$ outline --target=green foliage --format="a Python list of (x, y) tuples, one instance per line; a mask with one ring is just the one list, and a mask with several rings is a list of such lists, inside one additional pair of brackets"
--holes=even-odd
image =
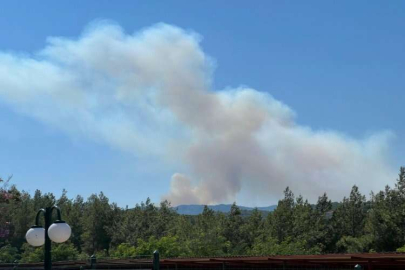
[(344, 198), (342, 204), (338, 207), (334, 213), (334, 216), (337, 223), (335, 224), (337, 232), (338, 230), (341, 235), (356, 237), (361, 236), (364, 232), (364, 228), (367, 214), (366, 211), (366, 201), (365, 196), (361, 195), (359, 191), (357, 186), (353, 186), (349, 198)]
[(183, 248), (178, 241), (177, 237), (173, 236), (165, 236), (159, 239), (152, 236), (146, 241), (139, 239), (137, 247), (133, 246), (128, 243), (122, 243), (116, 248), (111, 251), (111, 256), (114, 257), (124, 258), (150, 256), (155, 250), (159, 251), (161, 257), (167, 258), (180, 256), (184, 254)]
[(272, 237), (276, 238), (278, 242), (283, 242), (288, 236), (292, 235), (295, 201), (293, 192), (287, 187), (284, 193), (284, 199), (280, 200), (277, 207), (271, 215), (267, 216), (270, 224), (270, 233)]
[(382, 191), (372, 196), (371, 208), (368, 214), (367, 227), (368, 232), (373, 235), (373, 240), (375, 244), (375, 249), (378, 251), (394, 251), (405, 244), (405, 199), (398, 190), (386, 187), (385, 191)]
[(320, 254), (320, 248), (316, 246), (309, 248), (307, 247), (307, 243), (304, 241), (296, 241), (289, 237), (280, 243), (275, 238), (267, 237), (264, 241), (258, 240), (254, 245), (252, 249), (249, 253), (252, 255), (295, 255), (316, 254)]
[(139, 244), (136, 250), (138, 255), (147, 255), (151, 254), (156, 250), (158, 250), (161, 256), (165, 258), (177, 257), (183, 254), (182, 247), (175, 236), (164, 236), (158, 240), (153, 236), (147, 241), (140, 240)]
[(332, 234), (330, 230), (330, 221), (329, 214), (332, 208), (332, 204), (328, 197), (326, 193), (319, 197), (317, 203), (313, 212), (311, 216), (312, 224), (312, 229), (308, 228), (310, 237), (308, 239), (309, 246), (318, 247), (323, 252), (327, 252), (331, 241), (330, 237)]
[(236, 202), (232, 204), (230, 212), (228, 216), (225, 220), (223, 234), (227, 242), (229, 242), (228, 246), (227, 253), (233, 255), (242, 254), (243, 250), (245, 250), (247, 246), (245, 233), (242, 229), (245, 222), (242, 217), (240, 209), (236, 206)]
[(61, 208), (63, 217), (72, 226), (72, 235), (68, 244), (53, 244), (53, 260), (71, 260), (88, 257), (94, 253), (98, 258), (111, 257), (130, 257), (149, 256), (158, 249), (162, 257), (252, 255), (274, 255), (313, 254), (335, 252), (344, 252), (349, 253), (394, 251), (405, 252), (405, 168), (401, 167), (395, 188), (386, 187), (383, 191), (371, 195), (369, 202), (354, 185), (349, 195), (340, 202), (331, 203), (326, 193), (319, 197), (316, 205), (311, 205), (301, 196), (296, 197), (288, 187), (284, 192), (284, 198), (279, 201), (276, 210), (264, 217), (256, 208), (250, 215), (244, 215), (234, 202), (228, 214), (215, 212), (207, 207), (198, 216), (185, 216), (177, 214), (171, 207), (169, 202), (165, 201), (156, 206), (148, 199), (132, 208), (121, 208), (110, 202), (103, 193), (92, 195), (86, 200), (79, 196), (74, 199), (69, 199), (65, 190), (59, 198), (50, 193), (43, 193), (38, 190), (32, 195), (0, 181), (0, 262), (11, 262), (19, 259), (23, 262), (37, 262), (43, 260), (43, 248), (34, 248), (26, 245), (25, 234), (34, 221), (37, 209), (56, 204)]
[(344, 236), (338, 241), (336, 245), (338, 250), (341, 252), (348, 253), (361, 253), (370, 251), (370, 246), (372, 242), (372, 238), (370, 236), (364, 235), (366, 236), (358, 237), (358, 238), (350, 236)]
[(9, 244), (6, 245), (0, 248), (0, 262), (7, 263), (11, 263), (20, 258), (19, 257), (19, 256), (17, 248), (13, 247)]
[(136, 248), (128, 243), (123, 243), (119, 245), (114, 249), (110, 253), (112, 257), (123, 258), (137, 257), (137, 252)]
[(60, 244), (53, 244), (52, 249), (52, 260), (55, 261), (60, 261), (75, 260), (79, 258), (79, 253), (72, 243), (64, 243)]
[(42, 247), (33, 247), (28, 244), (29, 243), (24, 243), (22, 247), (23, 254), (22, 252), (21, 257), (21, 262), (28, 263), (36, 262), (40, 262), (44, 260), (44, 248)]
[(396, 252), (405, 252), (405, 245), (399, 248), (397, 248)]
[(111, 238), (111, 234), (108, 230), (113, 226), (114, 218), (119, 210), (117, 208), (115, 204), (110, 205), (107, 197), (102, 193), (98, 195), (91, 195), (86, 202), (83, 207), (82, 225), (84, 228), (83, 235), (82, 233), (83, 244), (82, 248), (89, 254), (93, 254), (95, 252), (99, 250), (108, 250), (110, 246)]
[[(60, 244), (52, 244), (52, 261), (62, 261), (75, 260), (79, 258), (79, 253), (72, 243), (64, 243)], [(21, 255), (21, 262), (40, 262), (44, 260), (44, 247), (33, 247), (25, 243), (22, 247), (23, 252)]]

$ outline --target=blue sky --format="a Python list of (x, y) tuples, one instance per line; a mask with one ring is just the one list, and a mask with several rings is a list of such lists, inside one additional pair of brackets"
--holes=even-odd
[[(404, 1), (256, 1), (252, 3), (243, 1), (188, 1), (80, 1), (58, 2), (54, 1), (28, 2), (4, 1), (0, 10), (0, 52), (16, 55), (30, 55), (45, 48), (47, 38), (53, 36), (64, 37), (76, 40), (87, 26), (99, 20), (109, 20), (120, 25), (128, 35), (162, 22), (195, 32), (202, 36), (201, 47), (204, 53), (215, 59), (215, 69), (213, 73), (213, 91), (244, 85), (268, 93), (295, 111), (297, 124), (317, 130), (330, 130), (359, 140), (371, 134), (388, 131), (396, 135), (390, 142), (390, 161), (394, 168), (404, 164), (405, 138), (404, 113), (405, 95), (404, 74), (405, 68)], [(170, 189), (170, 179), (177, 169), (158, 158), (135, 155), (99, 141), (69, 134), (58, 128), (19, 112), (19, 108), (2, 101), (0, 95), (0, 176), (14, 174), (13, 182), (20, 188), (32, 192), (36, 189), (60, 194), (64, 187), (70, 196), (80, 194), (85, 197), (101, 191), (121, 206), (133, 205), (149, 196), (156, 202)], [(248, 193), (243, 193), (238, 197), (242, 204), (253, 204), (276, 203), (276, 195), (266, 200), (251, 201)]]

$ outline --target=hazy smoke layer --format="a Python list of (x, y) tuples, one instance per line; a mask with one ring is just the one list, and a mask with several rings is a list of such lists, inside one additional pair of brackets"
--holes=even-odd
[(125, 34), (118, 26), (105, 24), (90, 28), (76, 40), (61, 38), (49, 38), (47, 47), (35, 55), (22, 55), (10, 53), (0, 53), (0, 100), (8, 104), (18, 111), (58, 127), (74, 135), (80, 134), (140, 156), (152, 155), (173, 162), (175, 168), (182, 168), (183, 172), (173, 174), (171, 181), (171, 189), (165, 197), (174, 204), (231, 202), (242, 190), (257, 202), (274, 201), (288, 184), (297, 193), (301, 193), (313, 199), (325, 191), (333, 197), (341, 199), (355, 182), (366, 191), (382, 187), (394, 178), (394, 173), (388, 164), (387, 149), (389, 133), (377, 134), (361, 140), (352, 139), (338, 133), (329, 131), (317, 131), (295, 124), (294, 112), (287, 106), (266, 93), (247, 88), (239, 88), (220, 91), (211, 91), (212, 62), (199, 47), (199, 35), (168, 25), (160, 24), (131, 35)]

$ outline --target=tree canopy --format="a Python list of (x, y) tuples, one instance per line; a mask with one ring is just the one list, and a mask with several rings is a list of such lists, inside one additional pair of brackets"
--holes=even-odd
[(65, 190), (59, 198), (50, 193), (42, 193), (39, 189), (33, 194), (19, 190), (8, 182), (0, 178), (0, 262), (12, 262), (17, 259), (26, 262), (34, 262), (43, 260), (43, 249), (30, 247), (25, 240), (25, 234), (34, 221), (36, 211), (40, 208), (55, 205), (60, 207), (64, 218), (72, 228), (72, 236), (67, 243), (53, 245), (53, 260), (66, 260), (82, 258), (95, 254), (100, 257), (137, 257), (151, 254), (158, 248), (162, 257), (248, 255), (311, 254), (346, 252), (376, 252), (405, 251), (405, 168), (401, 167), (395, 187), (387, 187), (382, 191), (371, 194), (368, 201), (357, 186), (353, 186), (350, 194), (339, 202), (332, 203), (326, 194), (321, 194), (316, 204), (311, 205), (302, 195), (296, 196), (288, 186), (276, 209), (265, 216), (256, 209), (245, 216), (234, 202), (229, 213), (219, 213), (205, 207), (203, 212), (196, 216), (179, 215), (166, 200), (155, 206), (149, 198), (131, 208), (122, 208), (113, 203), (102, 193), (92, 195), (86, 199), (81, 197), (69, 198)]

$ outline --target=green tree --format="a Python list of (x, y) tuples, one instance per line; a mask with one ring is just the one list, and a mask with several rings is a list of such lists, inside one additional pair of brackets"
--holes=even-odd
[(368, 252), (372, 243), (372, 237), (369, 235), (362, 235), (364, 236), (356, 237), (348, 236), (344, 236), (338, 241), (336, 245), (338, 250), (341, 252), (348, 253), (359, 253)]
[(263, 231), (264, 229), (264, 221), (262, 215), (262, 214), (256, 207), (246, 219), (243, 226), (240, 229), (244, 238), (244, 240), (247, 246), (247, 249), (251, 249), (253, 246), (256, 240), (260, 235), (264, 233)]
[(366, 226), (368, 233), (373, 234), (374, 248), (377, 251), (394, 251), (398, 248), (404, 245), (403, 230), (403, 221), (404, 215), (402, 206), (403, 204), (398, 191), (391, 189), (387, 186), (384, 191), (381, 191), (376, 194), (372, 194), (371, 207), (368, 217)]
[(313, 209), (306, 199), (304, 202), (303, 196), (299, 196), (296, 201), (293, 213), (292, 235), (295, 239), (299, 239), (307, 241), (310, 233), (313, 229), (313, 223), (314, 223), (312, 218), (313, 214)]
[(341, 202), (331, 203), (326, 194), (320, 196), (316, 204), (311, 206), (301, 195), (296, 198), (288, 187), (284, 192), (284, 198), (278, 202), (277, 208), (264, 219), (260, 210), (241, 212), (234, 202), (229, 213), (218, 213), (205, 206), (203, 212), (196, 216), (179, 215), (171, 207), (169, 202), (165, 201), (156, 207), (149, 199), (132, 208), (121, 208), (110, 202), (104, 194), (92, 195), (86, 200), (79, 196), (74, 199), (68, 198), (66, 191), (56, 200), (53, 194), (37, 191), (33, 194), (18, 190), (15, 186), (7, 186), (0, 179), (0, 261), (9, 262), (19, 258), (24, 262), (37, 262), (43, 260), (43, 248), (34, 248), (27, 245), (25, 239), (25, 233), (34, 222), (37, 209), (57, 204), (61, 208), (63, 217), (72, 227), (72, 235), (68, 243), (53, 246), (53, 260), (68, 260), (82, 257), (84, 254), (101, 256), (134, 257), (142, 255), (151, 255), (154, 250), (158, 249), (163, 257), (194, 256), (204, 256), (294, 254), (311, 254), (335, 252), (401, 251), (405, 250), (405, 168), (401, 167), (395, 188), (386, 187), (383, 191), (371, 195), (371, 200), (367, 201), (355, 185), (352, 189), (350, 195)]
[(366, 223), (366, 231), (373, 236), (373, 248), (377, 251), (393, 251), (405, 245), (405, 167), (401, 167), (395, 187), (395, 189), (391, 189), (388, 185), (385, 190), (372, 195), (370, 206)]
[(184, 253), (191, 256), (209, 256), (209, 254), (213, 254), (213, 256), (220, 256), (225, 254), (230, 248), (230, 243), (226, 241), (225, 237), (223, 234), (226, 218), (223, 214), (217, 213), (205, 206), (203, 212), (195, 218), (190, 218), (188, 222), (182, 217), (180, 225), (187, 230), (180, 234), (181, 238), (180, 239), (185, 247)]
[(224, 224), (225, 228), (223, 234), (226, 240), (230, 244), (228, 252), (229, 254), (236, 255), (243, 254), (247, 248), (247, 244), (245, 240), (245, 236), (241, 229), (244, 225), (244, 221), (241, 215), (241, 212), (238, 206), (234, 202), (231, 207), (230, 212), (226, 219)]
[(33, 201), (30, 195), (26, 192), (22, 192), (19, 202), (12, 203), (10, 206), (12, 210), (11, 221), (12, 230), (13, 232), (9, 239), (11, 245), (19, 249), (20, 249), (25, 242), (25, 235), (27, 231), (35, 222), (35, 218), (36, 210), (33, 205)]
[(293, 220), (294, 214), (295, 200), (293, 192), (287, 187), (284, 193), (284, 198), (278, 202), (277, 207), (272, 214), (268, 216), (268, 222), (270, 230), (271, 237), (277, 239), (278, 243), (280, 243), (287, 239), (287, 238), (292, 236), (293, 230)]
[(124, 242), (136, 246), (140, 238), (146, 242), (152, 236), (156, 237), (165, 235), (169, 233), (174, 223), (171, 220), (175, 215), (169, 207), (167, 202), (162, 203), (162, 209), (160, 210), (147, 198), (146, 202), (142, 202), (140, 205), (138, 204), (132, 209), (127, 209), (117, 212), (113, 224), (110, 228), (109, 233), (112, 239), (112, 244), (116, 245)]
[(117, 207), (114, 205), (110, 205), (107, 197), (102, 193), (98, 195), (91, 195), (87, 201), (84, 206), (83, 217), (83, 222), (84, 230), (82, 238), (83, 240), (83, 250), (88, 254), (94, 254), (96, 251), (105, 250), (109, 251), (111, 240), (110, 232), (108, 228), (112, 227), (114, 220), (114, 209)]
[(330, 244), (331, 238), (330, 240), (331, 233), (329, 225), (330, 213), (332, 208), (332, 204), (328, 197), (326, 193), (319, 197), (311, 218), (313, 223), (312, 226), (313, 226), (312, 230), (308, 231), (308, 234), (310, 234), (309, 242), (310, 246), (319, 248), (322, 252), (326, 252)]

